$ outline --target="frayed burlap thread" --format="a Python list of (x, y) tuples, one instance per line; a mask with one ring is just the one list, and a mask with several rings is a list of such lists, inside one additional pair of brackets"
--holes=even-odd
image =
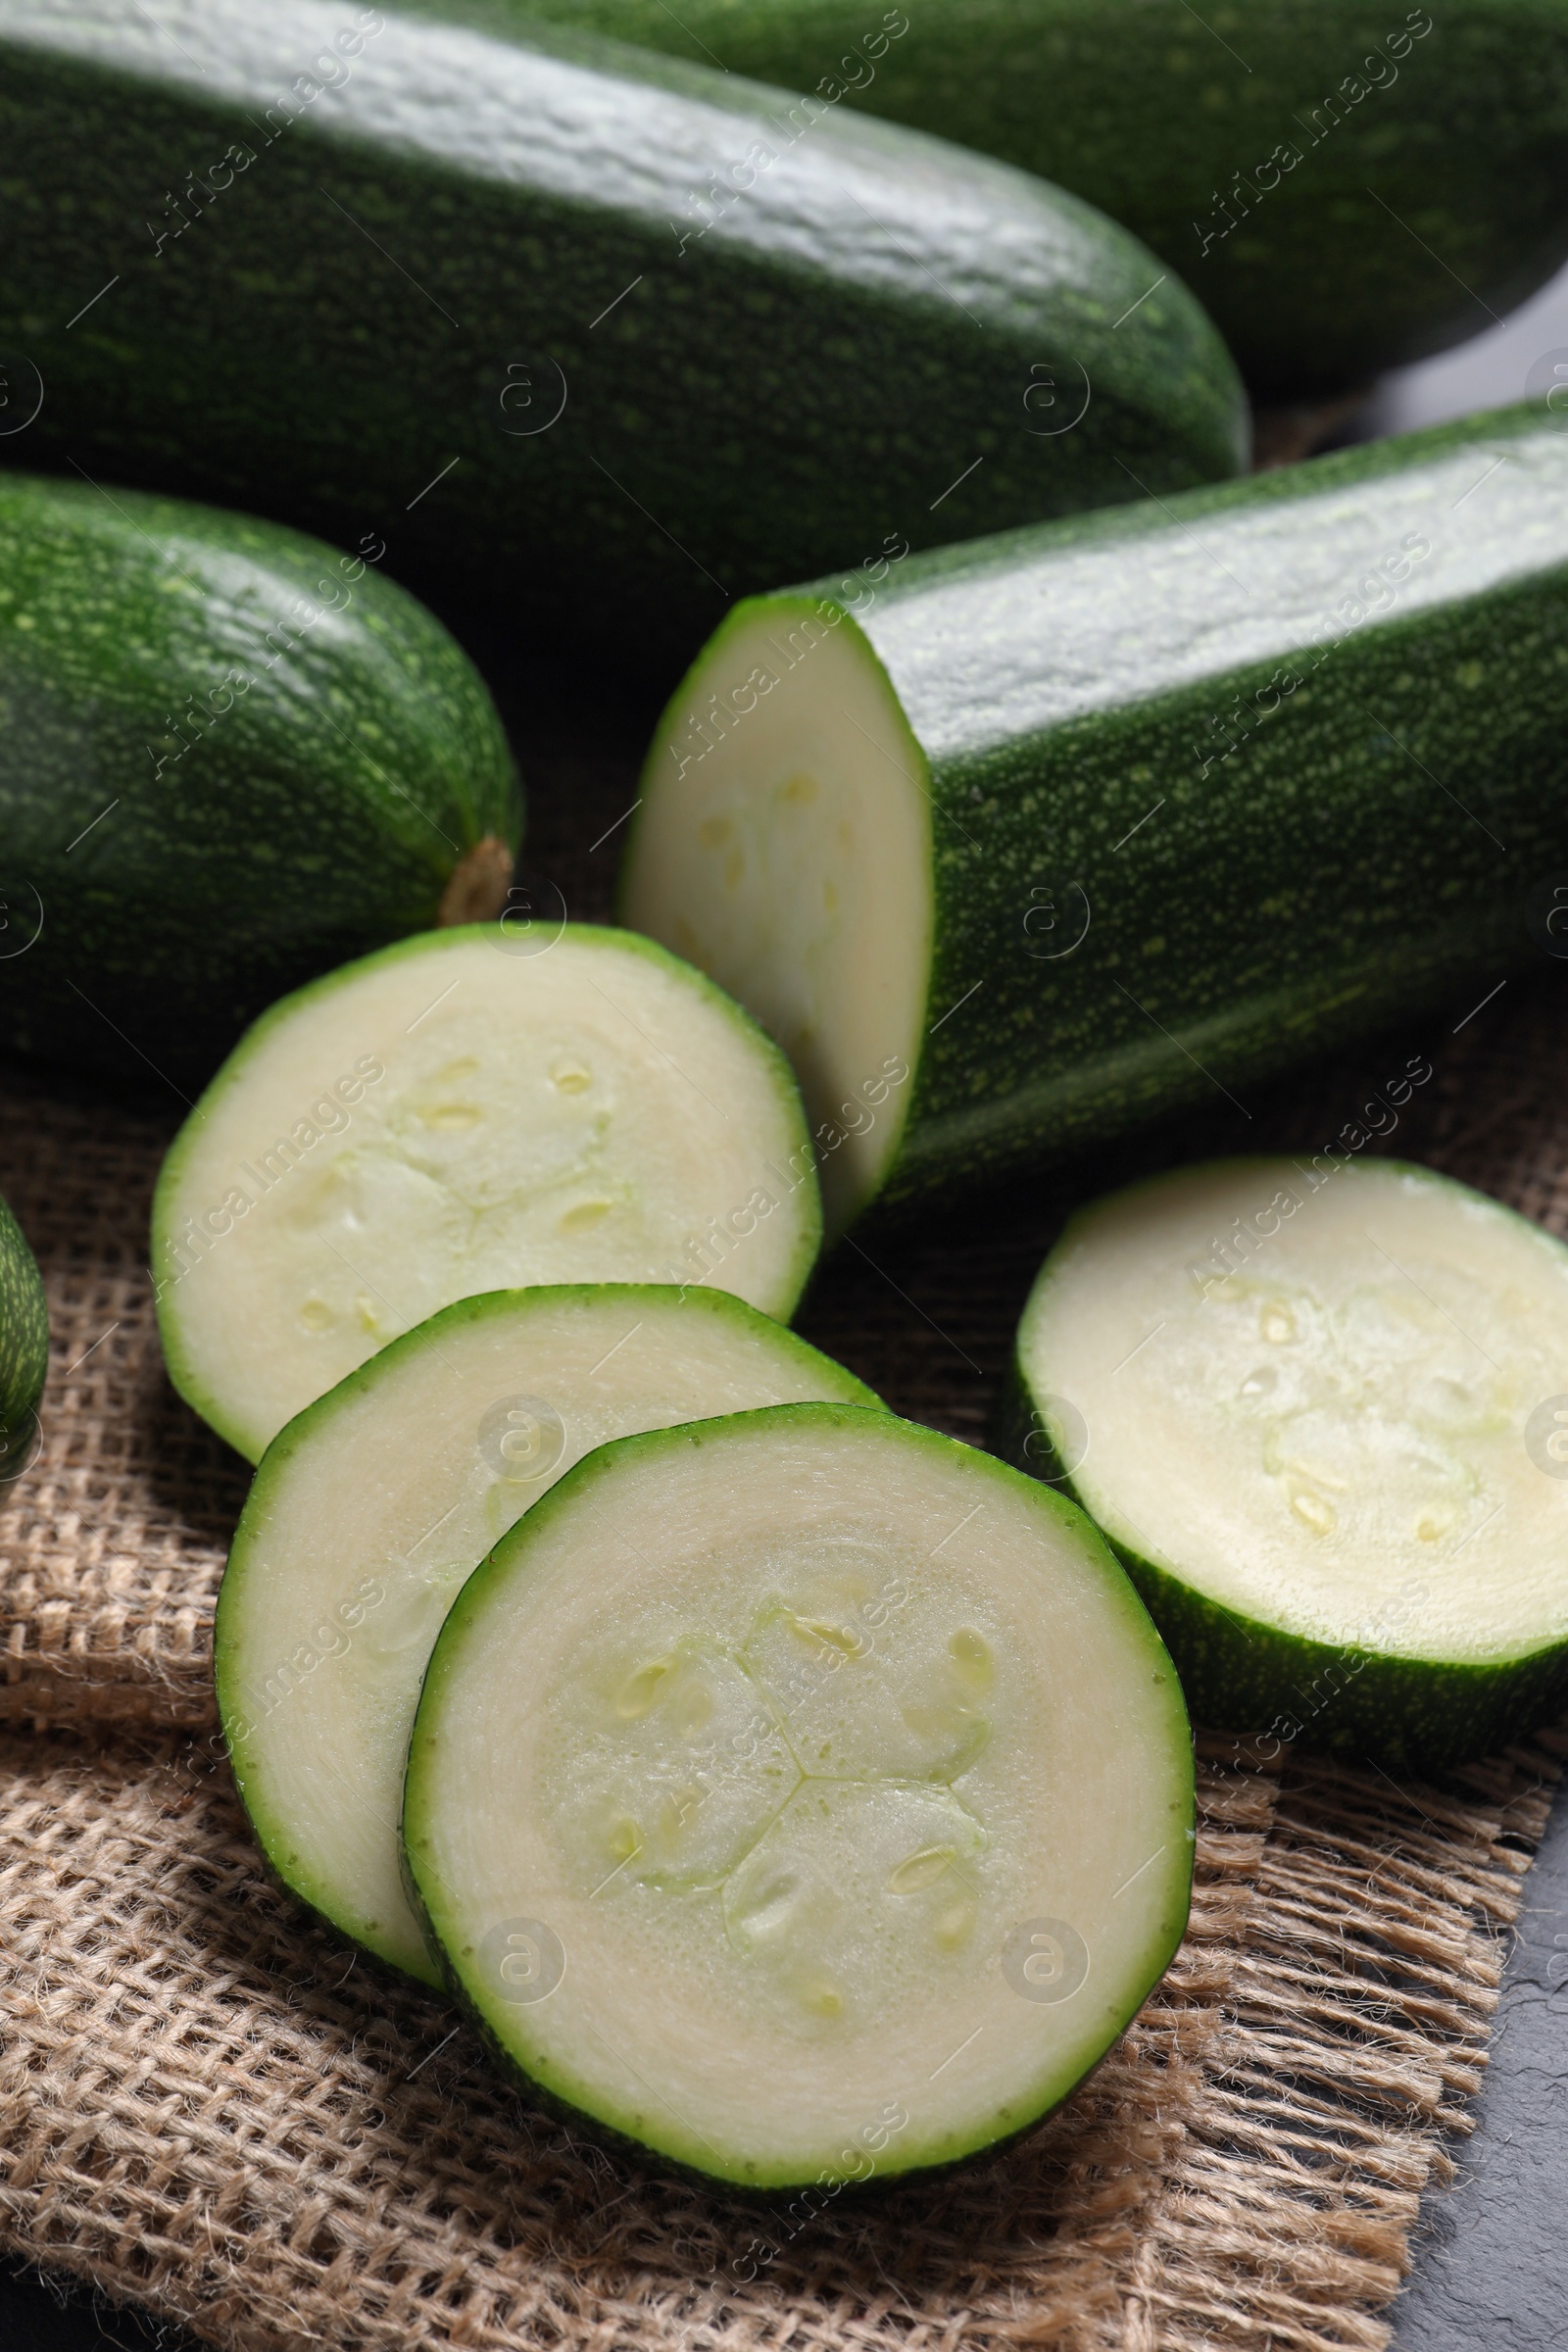
[(387, 1982), (334, 1936), (307, 1921), (264, 1875), (221, 1764), (173, 1739), (98, 1749), (57, 1734), (0, 1739), (0, 2244), (182, 2322), (228, 2352), (955, 2352), (958, 2343), (1103, 2352), (1376, 2352), (1418, 2200), (1478, 2080), (1502, 1947), (1554, 1766), (1547, 1750), (1519, 1751), (1448, 1794), (1381, 1787), (1373, 1775), (1297, 1759), (1279, 1777), (1235, 1742), (1204, 1741), (1193, 1929), (1167, 1980), (1102, 2067), (1057, 2116), (1012, 2148), (935, 2180), (844, 2195), (810, 2212), (780, 2198), (749, 2205), (605, 2151), (500, 2084), (473, 2037), (434, 1996)]

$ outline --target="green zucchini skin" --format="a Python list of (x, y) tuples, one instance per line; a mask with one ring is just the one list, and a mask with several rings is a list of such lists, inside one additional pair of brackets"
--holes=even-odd
[(445, 629), (411, 597), (353, 557), (256, 518), (83, 483), (0, 473), (0, 833), (11, 928), (24, 942), (1, 966), (0, 1040), (10, 1050), (150, 1084), (204, 1079), (250, 1021), (280, 993), (350, 957), (435, 922), (461, 861), (501, 899), (522, 827), (517, 784), (501, 721), (476, 671)]
[[(1268, 1743), (1359, 1758), (1372, 1756), (1396, 1770), (1430, 1773), (1498, 1749), (1526, 1729), (1553, 1718), (1568, 1695), (1568, 1643), (1552, 1643), (1512, 1658), (1482, 1663), (1420, 1658), (1296, 1637), (1211, 1600), (1101, 1527), (1101, 1533), (1133, 1583), (1173, 1658), (1194, 1722)], [(991, 1445), (1003, 1458), (1086, 1508), (1084, 1498), (1056, 1453), (1015, 1348), (992, 1422)]]
[(896, 566), (857, 617), (831, 581), (779, 598), (779, 641), (807, 615), (865, 642), (890, 683), (925, 759), (935, 915), (923, 1037), (904, 1128), (881, 1183), (883, 1204), (914, 1202), (1054, 1157), (1290, 1065), (1472, 987), (1477, 998), (1540, 951), (1529, 931), (1531, 888), (1566, 863), (1568, 708), (1568, 438), (1544, 412), (1520, 408), (1398, 438), (1225, 486), (928, 554)]
[(1442, 9), (1365, 6), (1365, 0), (1236, 0), (1217, 14), (1171, 0), (937, 0), (911, 13), (863, 0), (699, 0), (672, 12), (659, 0), (527, 0), (531, 12), (810, 91), (843, 91), (843, 103), (950, 137), (1068, 187), (1127, 225), (1194, 287), (1260, 394), (1287, 397), (1341, 388), (1482, 330), (1568, 259), (1568, 16), (1558, 0), (1449, 0)]
[[(731, 594), (860, 560), (894, 538), (924, 545), (1098, 504), (1234, 474), (1245, 461), (1248, 423), (1234, 364), (1195, 299), (1127, 233), (1073, 197), (944, 143), (729, 76), (475, 8), (431, 19), (307, 0), (202, 0), (168, 22), (177, 47), (129, 0), (93, 8), (0, 0), (0, 119), (18, 213), (0, 271), (0, 336), (37, 366), (48, 394), (27, 438), (42, 458), (256, 507), (355, 542), (369, 524), (385, 532), (400, 577), (454, 566), (564, 622), (612, 612), (637, 625), (627, 658), (707, 635)], [(1068, 413), (1041, 368), (1093, 392), (1073, 430), (1042, 431)]]
[(0, 1198), (0, 1490), (25, 1467), (31, 1455), (30, 1439), (48, 1366), (49, 1331), (46, 1298), (38, 1268), (25, 1239), (7, 1203)]

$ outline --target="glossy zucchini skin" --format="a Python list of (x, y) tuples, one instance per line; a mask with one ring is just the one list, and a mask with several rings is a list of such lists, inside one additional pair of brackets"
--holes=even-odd
[(0, 340), (33, 363), (48, 389), (28, 452), (256, 507), (345, 538), (379, 529), (402, 578), (438, 565), (564, 624), (612, 615), (632, 630), (624, 654), (701, 642), (733, 594), (858, 560), (896, 536), (916, 546), (1236, 473), (1248, 431), (1235, 367), (1197, 301), (1132, 237), (1077, 199), (988, 160), (837, 107), (480, 9), (429, 18), (304, 1), (186, 0), (157, 25), (129, 0), (0, 0), (0, 122), (14, 178), (15, 233), (0, 264)]
[[(931, 554), (895, 567), (858, 623), (925, 756), (935, 907), (924, 1036), (906, 1123), (882, 1187), (887, 1203), (936, 1196), (1136, 1126), (1187, 1102), (1231, 1096), (1242, 1140), (1247, 1083), (1469, 989), (1479, 999), (1546, 944), (1531, 938), (1532, 893), (1568, 866), (1568, 435), (1544, 410), (1519, 408), (1392, 440), (1225, 487)], [(829, 611), (835, 590), (825, 582), (782, 602)]]
[[(527, 0), (528, 11), (809, 91), (842, 88), (845, 103), (953, 138), (1067, 186), (1129, 226), (1192, 286), (1223, 330), (1250, 383), (1266, 398), (1335, 390), (1482, 330), (1568, 259), (1568, 13), (1559, 0), (1449, 0), (1438, 9), (1353, 0), (1238, 0), (1197, 13), (1178, 0), (931, 0), (917, 11), (884, 11), (869, 0), (697, 0), (673, 13), (659, 0)], [(889, 39), (890, 19), (909, 28)]]
[(246, 1025), (282, 991), (402, 935), (503, 901), (522, 822), (516, 782), (502, 723), (475, 669), (435, 617), (365, 562), (269, 522), (96, 484), (0, 473), (0, 875), (9, 911), (0, 970), (0, 1047), (68, 1066), (178, 1089), (208, 1075)]
[(0, 1495), (12, 1479), (20, 1475), (31, 1458), (36, 1410), (48, 1367), (49, 1332), (46, 1298), (36, 1262), (23, 1233), (7, 1203), (0, 1199)]

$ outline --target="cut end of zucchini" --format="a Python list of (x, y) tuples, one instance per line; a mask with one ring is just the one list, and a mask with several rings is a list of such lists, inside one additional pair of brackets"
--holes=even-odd
[(421, 1677), (447, 1609), (477, 1561), (585, 1452), (627, 1433), (807, 1397), (876, 1406), (872, 1392), (809, 1345), (726, 1293), (609, 1283), (501, 1293), (461, 1301), (390, 1346), (292, 1423), (265, 1455), (240, 1521), (220, 1592), (215, 1641), (219, 1705), (240, 1793), (274, 1869), (307, 1903), (383, 1959), (432, 1984), (438, 1980), (401, 1882), (396, 1827), (408, 1742)]
[(507, 923), (427, 934), (346, 967), (274, 1006), (238, 1046), (174, 1143), (155, 1199), (153, 1265), (166, 1356), (178, 1390), (231, 1443), (255, 1460), (281, 1426), (388, 1342), (457, 1298), (498, 1288), (587, 1279), (714, 1284), (780, 1317), (790, 1314), (817, 1250), (821, 1212), (797, 1093), (784, 1059), (742, 1011), (693, 970), (626, 932)]
[(947, 2162), (1024, 2128), (1066, 2094), (1124, 2028), (1168, 1962), (1184, 1926), (1192, 1863), (1193, 1769), (1185, 1713), (1173, 1670), (1129, 1584), (1082, 1514), (985, 1456), (881, 1413), (804, 1404), (607, 1446), (502, 1543), (453, 1609), (431, 1663), (411, 1746), (404, 1828), (410, 1877), (456, 1982), (505, 2055), (545, 2092), (683, 2165), (749, 2186), (868, 2179)]
[(666, 710), (644, 772), (644, 805), (627, 854), (624, 918), (708, 972), (748, 1007), (791, 1058), (801, 1082), (816, 1143), (828, 1224), (840, 1230), (878, 1190), (907, 1114), (923, 1030), (932, 921), (931, 840), (924, 759), (866, 637), (840, 608), (799, 595), (750, 602), (715, 636)]
[(1464, 1713), (1518, 1666), (1535, 1691), (1541, 1655), (1568, 1642), (1568, 1248), (1499, 1204), (1427, 1169), (1319, 1155), (1316, 1160), (1242, 1160), (1185, 1169), (1113, 1196), (1077, 1215), (1043, 1270), (1019, 1327), (1018, 1366), (1038, 1434), (1070, 1472), (1072, 1489), (1130, 1560), (1183, 1668), (1234, 1724), (1246, 1707), (1275, 1715), (1291, 1736), (1331, 1734), (1406, 1755), (1444, 1749), (1445, 1712)]

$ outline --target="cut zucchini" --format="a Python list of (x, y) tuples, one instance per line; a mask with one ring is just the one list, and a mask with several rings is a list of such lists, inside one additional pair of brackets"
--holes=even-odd
[(843, 1227), (872, 1200), (908, 1204), (1070, 1152), (1474, 986), (1473, 1004), (1533, 954), (1518, 878), (1554, 873), (1568, 817), (1568, 666), (1554, 658), (1568, 619), (1568, 437), (1536, 406), (1484, 416), (1194, 492), (910, 557), (894, 567), (750, 600), (732, 609), (669, 704), (651, 746), (622, 871), (624, 919), (699, 964), (753, 1011), (795, 1060), (813, 1125), (830, 1226)]
[(397, 1830), (405, 1760), (421, 1676), (444, 1615), (465, 1578), (518, 1517), (582, 1455), (613, 1437), (717, 1414), (818, 1396), (875, 1408), (875, 1395), (828, 1357), (728, 1293), (605, 1283), (498, 1293), (458, 1302), (391, 1345), (293, 1421), (267, 1452), (245, 1505), (220, 1594), (215, 1640), (219, 1708), (240, 1793), (268, 1856), (283, 1881), (316, 1910), (384, 1959), (432, 1984), (440, 1982), (401, 1885)]
[(951, 2161), (1023, 2129), (1066, 2095), (1127, 2025), (1176, 1950), (1188, 1910), (1194, 1819), (1191, 1740), (1175, 1673), (1131, 1587), (1081, 1513), (984, 1454), (884, 1413), (803, 1403), (619, 1441), (584, 1461), (507, 1536), (463, 1591), (434, 1648), (411, 1743), (404, 1820), (407, 1871), (453, 1981), (505, 2060), (548, 2097), (688, 2168), (754, 2187), (883, 2177)]
[(204, 1095), (171, 1151), (154, 1200), (153, 1263), (165, 1355), (174, 1387), (227, 1441), (254, 1461), (285, 1423), (391, 1339), (460, 1298), (502, 1287), (582, 1280), (711, 1283), (787, 1319), (820, 1245), (820, 1204), (799, 1099), (786, 1061), (743, 1011), (699, 973), (638, 937), (589, 926), (512, 926), (503, 922), (424, 935), (351, 964), (284, 1000), (254, 1025)]
[(1079, 1212), (1045, 1264), (1020, 1322), (1007, 1451), (1076, 1494), (1118, 1549), (1168, 1642), (1199, 1719), (1427, 1768), (1483, 1751), (1548, 1712), (1568, 1670), (1568, 1248), (1496, 1202), (1428, 1169), (1341, 1153), (1309, 1159), (1241, 1159), (1183, 1169), (1118, 1193)]

